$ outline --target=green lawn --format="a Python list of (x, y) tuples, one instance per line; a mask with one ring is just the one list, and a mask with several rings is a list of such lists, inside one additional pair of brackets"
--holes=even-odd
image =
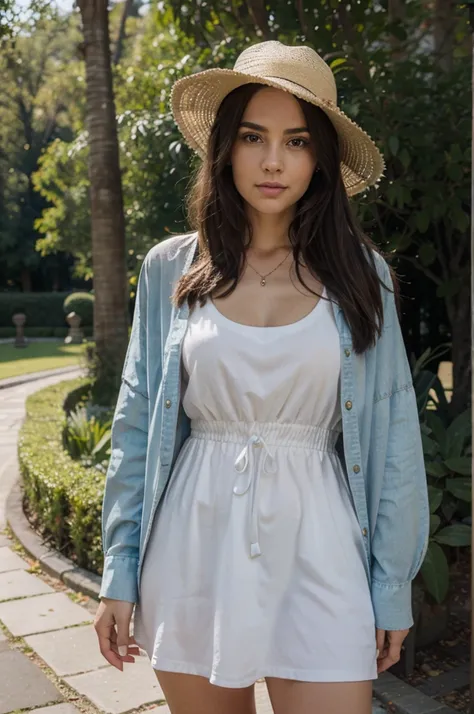
[(24, 348), (15, 348), (13, 343), (0, 344), (0, 379), (10, 378), (34, 372), (65, 367), (71, 365), (80, 364), (80, 357), (84, 350), (86, 345), (67, 345), (59, 342), (31, 342)]

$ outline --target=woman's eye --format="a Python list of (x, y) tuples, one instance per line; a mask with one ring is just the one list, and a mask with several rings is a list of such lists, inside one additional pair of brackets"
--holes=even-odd
[(245, 134), (247, 135), (243, 135), (242, 138), (243, 140), (248, 142), (249, 143), (256, 143), (260, 138), (258, 135), (254, 134)]
[[(309, 142), (307, 139), (299, 138), (300, 137), (292, 139), (287, 143), (293, 148), (304, 148), (305, 146), (309, 146)], [(256, 134), (247, 133), (249, 134), (240, 135), (243, 141), (249, 143), (257, 143), (261, 141), (261, 137)]]
[(291, 144), (296, 148), (302, 148), (309, 145), (309, 142), (305, 139), (300, 138), (296, 138), (289, 141), (290, 145)]

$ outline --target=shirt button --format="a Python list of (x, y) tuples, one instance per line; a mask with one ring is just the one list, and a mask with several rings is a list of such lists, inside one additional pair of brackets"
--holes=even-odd
[(357, 464), (356, 463), (353, 467), (353, 471), (356, 473), (359, 473), (360, 471), (360, 466)]
[(351, 354), (351, 350), (347, 348), (346, 347), (345, 352), (346, 357), (349, 357)]
[(363, 536), (366, 537), (368, 533), (367, 528), (363, 528), (362, 531)]
[(351, 410), (352, 408), (352, 402), (350, 401), (346, 401), (345, 406), (347, 410)]
[(167, 409), (170, 408), (172, 403), (171, 400), (167, 399), (165, 402), (165, 406)]

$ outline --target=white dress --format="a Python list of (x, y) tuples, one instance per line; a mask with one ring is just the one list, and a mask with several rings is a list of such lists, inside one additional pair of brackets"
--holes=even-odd
[(143, 565), (140, 600), (135, 610), (134, 633), (139, 646), (147, 652), (154, 669), (201, 675), (213, 684), (231, 688), (246, 687), (262, 677), (271, 676), (306, 681), (352, 681), (377, 679), (374, 615), (363, 560), (363, 541), (344, 473), (334, 446), (341, 427), (339, 400), (340, 349), (338, 333), (330, 303), (322, 298), (305, 318), (285, 326), (259, 327), (242, 325), (225, 317), (211, 300), (191, 312), (183, 344), (181, 377), (183, 406), (191, 421), (191, 434), (182, 446), (154, 522)]

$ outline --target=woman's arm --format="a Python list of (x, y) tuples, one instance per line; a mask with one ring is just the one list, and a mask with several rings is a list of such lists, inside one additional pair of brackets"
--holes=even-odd
[[(377, 346), (377, 368), (380, 378), (374, 411), (374, 429), (379, 424), (388, 424), (383, 479), (375, 528), (372, 537), (372, 598), (377, 628), (385, 630), (401, 630), (410, 628), (413, 623), (411, 612), (411, 583), (421, 566), (427, 549), (429, 533), (429, 508), (427, 483), (417, 404), (411, 371), (407, 356), (393, 294), (383, 288), (384, 296), (384, 329)], [(389, 288), (393, 287), (387, 264), (383, 261), (382, 279)]]
[(145, 259), (140, 272), (131, 335), (124, 364), (121, 383), (112, 426), (111, 455), (106, 477), (102, 516), (102, 532), (104, 556), (104, 567), (100, 596), (132, 602), (137, 602), (137, 573), (148, 436), (149, 408), (147, 369), (147, 322), (149, 253)]

